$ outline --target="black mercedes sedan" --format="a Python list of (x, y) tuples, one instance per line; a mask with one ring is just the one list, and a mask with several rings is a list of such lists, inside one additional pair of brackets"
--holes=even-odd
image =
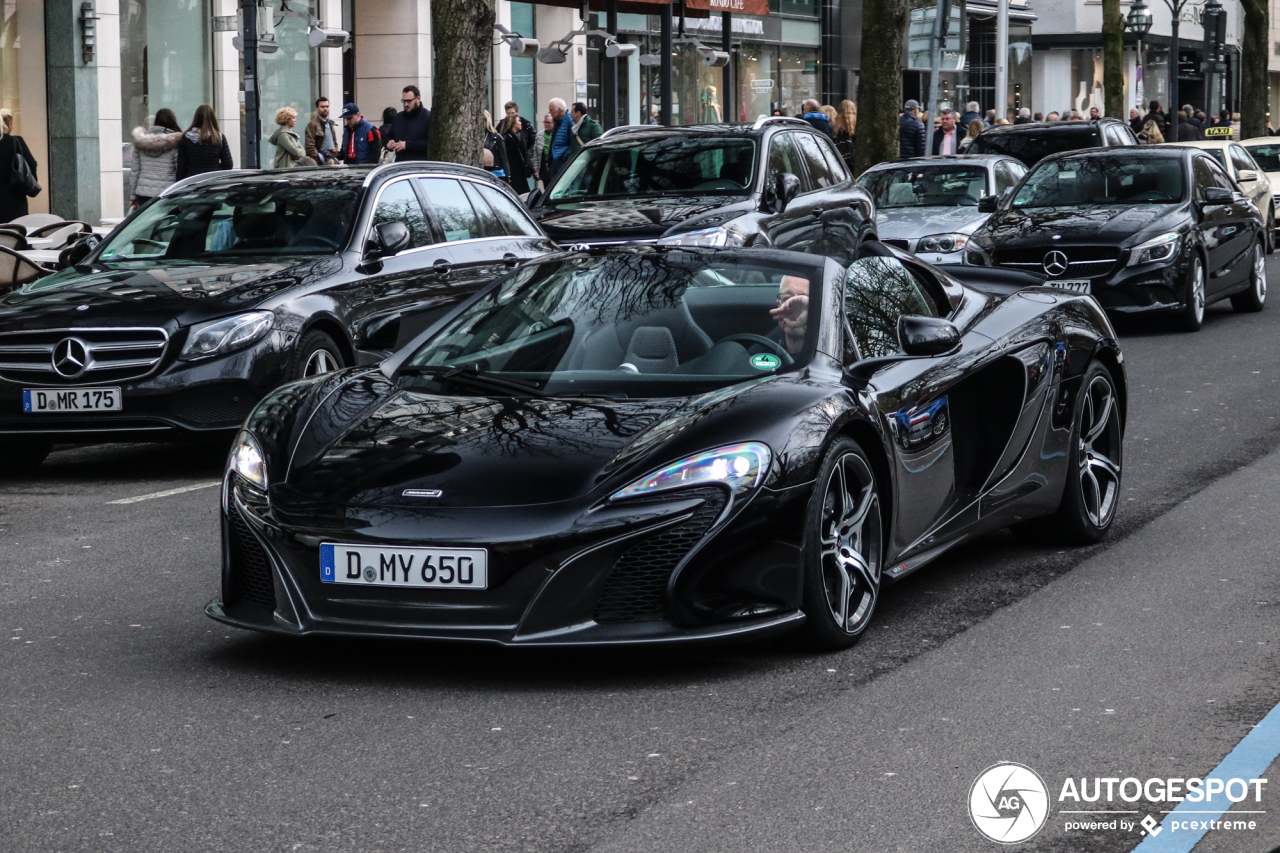
[(613, 129), (580, 149), (543, 193), (536, 191), (529, 196), (530, 212), (560, 245), (641, 243), (711, 247), (749, 246), (816, 252), (849, 264), (862, 241), (876, 237), (874, 204), (869, 194), (855, 183), (829, 138), (800, 119), (769, 117), (750, 125), (704, 125), (681, 127), (631, 126)]
[(1199, 330), (1207, 304), (1229, 297), (1238, 311), (1261, 311), (1267, 298), (1265, 216), (1211, 157), (1201, 150), (1170, 145), (1069, 153), (1047, 158), (1029, 173), (1016, 190), (999, 200), (984, 200), (994, 213), (969, 241), (966, 258), (970, 262), (1044, 274), (1048, 286), (1093, 295), (1105, 310), (1119, 314), (1158, 314), (1170, 316), (1183, 330)]
[(398, 164), (375, 168), (218, 172), (178, 183), (128, 219), (95, 249), (85, 244), (73, 267), (23, 286), (0, 301), (0, 432), (8, 459), (6, 473), (40, 464), (54, 442), (151, 439), (225, 431), (228, 438), (262, 396), (281, 383), (380, 359), (414, 337), (455, 303), (518, 263), (555, 248), (509, 190), (480, 169), (442, 164)]
[(1119, 506), (1126, 393), (1123, 358), (1107, 319), (1092, 299), (1049, 288), (1027, 287), (1005, 298), (988, 296), (897, 250), (873, 241), (849, 268), (810, 253), (621, 246), (553, 255), (522, 266), (464, 304), (380, 366), (351, 368), (284, 386), (260, 402), (234, 443), (222, 494), (222, 592), (205, 610), (217, 621), (266, 632), (462, 639), (520, 645), (639, 643), (740, 638), (802, 628), (820, 648), (846, 647), (867, 629), (883, 584), (904, 577), (970, 537), (1014, 523), (1022, 534), (1093, 543), (1109, 530)]

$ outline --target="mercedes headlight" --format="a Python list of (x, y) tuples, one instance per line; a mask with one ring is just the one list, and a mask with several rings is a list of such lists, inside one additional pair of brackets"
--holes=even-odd
[(726, 483), (736, 499), (762, 483), (768, 470), (771, 457), (770, 449), (762, 443), (748, 442), (709, 450), (683, 459), (652, 473), (614, 494), (611, 499), (618, 500), (698, 485)]
[(183, 360), (196, 360), (226, 354), (250, 346), (266, 335), (273, 326), (273, 314), (268, 311), (255, 311), (197, 325), (192, 328), (179, 358)]
[(916, 252), (947, 253), (964, 251), (968, 244), (969, 239), (967, 235), (956, 233), (945, 233), (922, 237), (917, 244)]
[(745, 244), (745, 236), (739, 232), (722, 227), (713, 227), (680, 233), (659, 239), (656, 244), (670, 246), (708, 247), (712, 248), (731, 247), (739, 247)]
[(255, 437), (247, 431), (241, 430), (234, 441), (227, 464), (228, 470), (234, 472), (257, 489), (266, 492), (268, 485), (265, 458)]
[(1182, 236), (1176, 233), (1167, 233), (1133, 247), (1130, 251), (1129, 266), (1167, 261), (1171, 260), (1177, 256)]

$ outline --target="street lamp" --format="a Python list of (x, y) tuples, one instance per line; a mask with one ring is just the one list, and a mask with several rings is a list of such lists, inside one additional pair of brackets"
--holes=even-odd
[[(1183, 9), (1192, 0), (1162, 0), (1171, 13), (1170, 84), (1170, 108), (1175, 111), (1180, 109), (1178, 89), (1179, 55), (1179, 32), (1180, 20)], [(1171, 116), (1171, 131), (1176, 141), (1177, 119)], [(1135, 8), (1131, 8), (1129, 18), (1132, 20), (1137, 5), (1135, 2)], [(1150, 20), (1150, 12), (1146, 11), (1146, 17)]]
[(1152, 26), (1152, 13), (1143, 0), (1134, 0), (1126, 19), (1126, 29), (1134, 32), (1137, 38), (1137, 75), (1138, 79), (1135, 88), (1136, 99), (1140, 113), (1145, 108), (1144, 75), (1144, 60), (1142, 40), (1149, 32)]

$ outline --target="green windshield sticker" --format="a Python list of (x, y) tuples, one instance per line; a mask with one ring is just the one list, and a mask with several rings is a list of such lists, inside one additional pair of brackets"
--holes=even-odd
[(750, 364), (755, 368), (762, 370), (771, 370), (776, 368), (781, 364), (781, 360), (777, 356), (769, 354), (756, 354), (750, 360)]

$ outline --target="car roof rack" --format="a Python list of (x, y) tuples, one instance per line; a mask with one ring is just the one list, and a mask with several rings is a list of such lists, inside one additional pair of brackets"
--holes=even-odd
[(777, 123), (790, 124), (809, 126), (808, 122), (798, 118), (781, 116), (768, 116), (760, 115), (752, 126), (752, 130), (758, 130), (767, 124), (777, 122)]

